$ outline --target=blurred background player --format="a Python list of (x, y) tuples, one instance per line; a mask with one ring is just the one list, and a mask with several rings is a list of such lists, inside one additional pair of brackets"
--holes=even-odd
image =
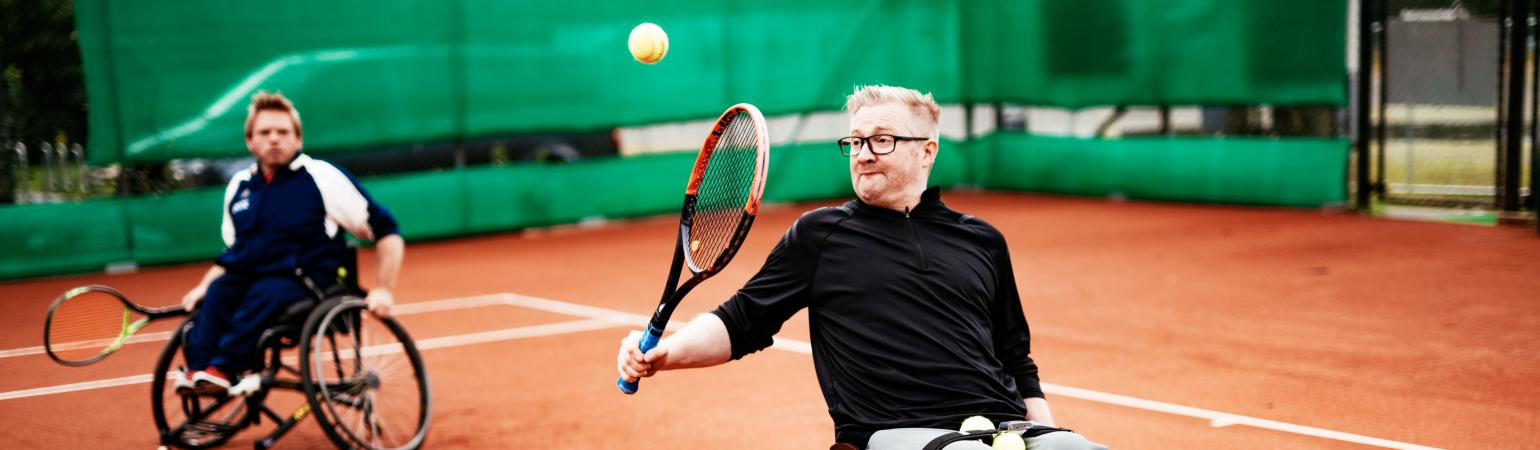
[(232, 387), (231, 380), (261, 365), (257, 344), (261, 332), (294, 303), (314, 296), (295, 274), (300, 269), (321, 289), (336, 283), (337, 271), (350, 251), (341, 230), (365, 240), (374, 240), (379, 260), (378, 278), (366, 297), (371, 311), (388, 315), (405, 248), (394, 217), (370, 197), (350, 174), (331, 164), (302, 154), (303, 140), (300, 116), (293, 104), (279, 93), (258, 92), (252, 97), (245, 126), (245, 143), (257, 163), (232, 177), (226, 190), (222, 231), (226, 249), (198, 284), (184, 296), (182, 305), (197, 314), (187, 337), (185, 355), (190, 373), (176, 375), (177, 392), (207, 394), (242, 394), (255, 389), (259, 383), (253, 376)]
[[(664, 370), (718, 365), (766, 348), (787, 318), (808, 307), (816, 372), (836, 429), (836, 448), (919, 449), (935, 437), (950, 432), (967, 417), (979, 414), (996, 422), (1025, 419), (1049, 426), (1056, 425), (1040, 387), (1037, 367), (1030, 355), (1030, 339), (1003, 235), (984, 221), (950, 209), (940, 200), (939, 187), (925, 187), (938, 150), (940, 108), (931, 95), (899, 87), (867, 85), (846, 98), (851, 134), (837, 143), (848, 160), (856, 199), (836, 208), (823, 208), (806, 213), (788, 230), (760, 270), (742, 289), (711, 313), (701, 315), (644, 355), (638, 350), (639, 330), (620, 343), (617, 368), (623, 378), (633, 381)], [(1075, 449), (1104, 448), (1072, 432), (1051, 432), (1028, 440), (1030, 448)], [(952, 446), (983, 446), (975, 441)]]

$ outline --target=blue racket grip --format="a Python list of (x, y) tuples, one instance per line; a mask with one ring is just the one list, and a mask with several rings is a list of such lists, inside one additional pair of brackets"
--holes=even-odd
[[(657, 346), (661, 336), (663, 330), (650, 326), (643, 336), (639, 344), (640, 351), (644, 354)], [(639, 382), (627, 382), (623, 377), (617, 380), (617, 386), (621, 392), (628, 395), (633, 394), (639, 389)]]

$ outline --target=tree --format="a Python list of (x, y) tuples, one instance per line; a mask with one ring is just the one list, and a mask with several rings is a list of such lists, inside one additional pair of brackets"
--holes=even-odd
[[(15, 159), (10, 132), (11, 123), (9, 111), (9, 93), (7, 77), (0, 71), (0, 205), (15, 203), (18, 181), (14, 175), (16, 168), (13, 159)], [(6, 58), (4, 52), (4, 47), (0, 45), (0, 68), (5, 67)]]
[[(0, 75), (6, 78), (0, 85), (7, 87), (0, 94), (7, 97), (2, 104), (6, 112), (0, 115), (0, 136), (9, 135), (13, 140), (29, 144), (28, 148), (36, 148), (40, 142), (63, 138), (71, 143), (83, 141), (86, 135), (86, 98), (81, 57), (75, 37), (73, 6), (71, 0), (0, 0), (0, 56)], [(9, 117), (9, 125), (3, 122)]]

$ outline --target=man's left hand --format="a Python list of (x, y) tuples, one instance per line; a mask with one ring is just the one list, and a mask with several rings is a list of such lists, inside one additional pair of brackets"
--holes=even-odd
[(379, 316), (386, 317), (390, 316), (390, 310), (394, 302), (394, 298), (392, 293), (389, 289), (381, 287), (377, 287), (370, 290), (366, 298), (367, 305), (370, 310)]

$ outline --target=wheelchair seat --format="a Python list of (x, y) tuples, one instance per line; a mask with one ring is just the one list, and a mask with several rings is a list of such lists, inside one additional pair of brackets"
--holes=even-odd
[(368, 292), (361, 287), (358, 277), (357, 253), (356, 249), (351, 249), (344, 257), (341, 265), (337, 270), (335, 281), (328, 284), (326, 288), (319, 288), (315, 280), (322, 275), (313, 275), (300, 270), (296, 270), (296, 277), (311, 291), (311, 295), (288, 306), (264, 333), (263, 339), (259, 340), (259, 346), (271, 345), (271, 338), (280, 338), (276, 341), (280, 347), (287, 348), (297, 345), (300, 335), (307, 320), (313, 311), (323, 302), (347, 296), (365, 297)]
[(297, 328), (302, 325), (310, 313), (317, 306), (318, 300), (307, 298), (290, 305), (275, 321), (275, 327), (282, 327), (286, 325), (291, 325)]

